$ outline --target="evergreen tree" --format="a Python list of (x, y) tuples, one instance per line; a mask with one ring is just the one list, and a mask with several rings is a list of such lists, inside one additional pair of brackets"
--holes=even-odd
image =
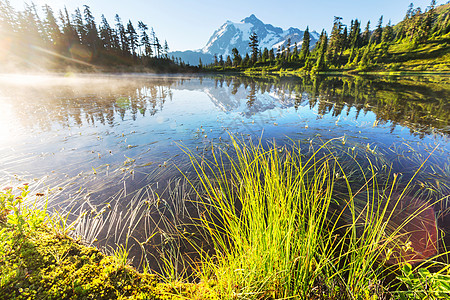
[(250, 57), (248, 53), (247, 52), (242, 62), (242, 64), (243, 66), (247, 67), (249, 66), (251, 61), (250, 62)]
[(115, 23), (116, 29), (116, 30), (120, 43), (120, 48), (123, 56), (125, 56), (129, 55), (129, 46), (128, 37), (127, 37), (125, 28), (122, 23), (121, 19), (117, 13), (115, 16), (116, 25)]
[(78, 36), (78, 38), (81, 43), (82, 44), (87, 45), (87, 36), (86, 29), (83, 22), (83, 18), (81, 12), (79, 8), (77, 8), (74, 13), (73, 17), (74, 27)]
[(322, 29), (320, 45), (320, 49), (318, 51), (318, 57), (316, 62), (315, 69), (317, 71), (321, 71), (325, 69), (326, 67), (325, 54), (326, 56), (327, 50), (328, 40), (326, 32), (323, 30)]
[(338, 59), (338, 55), (341, 51), (342, 50), (344, 41), (343, 36), (343, 30), (342, 17), (338, 17), (336, 16), (334, 17), (333, 28), (330, 37), (327, 54), (329, 62), (330, 61), (334, 61)]
[(89, 6), (85, 5), (84, 6), (84, 13), (85, 27), (86, 41), (86, 45), (92, 50), (94, 54), (96, 54), (99, 48), (100, 42), (96, 25), (94, 17), (90, 10)]
[(10, 3), (9, 0), (3, 0), (5, 1), (0, 1), (0, 31), (4, 34), (12, 36), (14, 32), (17, 32), (16, 20), (15, 20), (17, 17), (16, 13)]
[(100, 37), (102, 44), (103, 48), (109, 50), (113, 48), (113, 43), (112, 30), (107, 20), (103, 14), (102, 14), (101, 18), (102, 20), (99, 27), (100, 31)]
[(382, 15), (379, 20), (376, 28), (373, 33), (371, 38), (372, 38), (374, 43), (377, 44), (381, 42), (383, 29), (382, 27), (383, 17)]
[(275, 55), (273, 47), (270, 51), (269, 49), (269, 61), (274, 61), (275, 59)]
[(141, 37), (140, 44), (143, 48), (144, 50), (144, 54), (146, 57), (150, 57), (154, 54), (153, 53), (151, 46), (150, 39), (147, 33), (148, 27), (148, 26), (141, 21), (138, 22), (138, 27), (141, 32)]
[(293, 56), (295, 59), (296, 60), (297, 60), (299, 53), (298, 46), (297, 42), (295, 42), (293, 52)]
[(389, 43), (393, 40), (394, 36), (394, 34), (393, 29), (391, 25), (391, 21), (389, 20), (388, 24), (387, 24), (382, 33), (382, 35), (381, 42), (384, 44)]
[(233, 48), (232, 50), (233, 60), (233, 66), (235, 66), (235, 67), (240, 65), (242, 60), (242, 57), (241, 57), (237, 48)]
[(127, 25), (127, 30), (126, 32), (128, 36), (128, 40), (130, 44), (130, 47), (131, 53), (134, 58), (136, 57), (136, 49), (139, 43), (138, 38), (138, 36), (134, 27), (131, 21), (130, 19)]
[(46, 34), (46, 37), (49, 43), (49, 47), (55, 51), (59, 52), (61, 51), (62, 35), (52, 10), (51, 7), (46, 4), (43, 8), (45, 15), (44, 26)]
[(269, 50), (265, 47), (263, 51), (262, 52), (261, 58), (262, 62), (265, 62), (269, 60)]
[(370, 38), (370, 21), (368, 21), (364, 31), (362, 34), (361, 39), (361, 46), (365, 46), (365, 45), (369, 44)]
[(232, 66), (232, 62), (230, 57), (228, 54), (225, 65), (228, 67), (231, 67)]
[[(60, 16), (59, 17), (62, 24), (62, 46), (64, 50), (64, 52), (69, 51), (69, 50), (73, 45), (78, 44), (80, 43), (79, 38), (75, 28), (72, 23), (70, 19), (69, 14), (66, 7), (64, 7), (64, 12), (60, 10)], [(71, 54), (67, 52), (66, 55), (71, 56)]]
[(163, 49), (164, 55), (165, 58), (168, 59), (169, 47), (167, 41), (168, 40), (165, 40)]
[(352, 20), (350, 32), (348, 36), (348, 41), (350, 50), (360, 46), (360, 38), (361, 32), (360, 23), (357, 18), (354, 21)]
[(257, 34), (254, 31), (250, 36), (249, 40), (250, 38), (249, 46), (251, 50), (252, 55), (251, 56), (251, 61), (253, 65), (257, 60), (258, 54), (258, 49), (259, 43)]
[(286, 46), (285, 56), (285, 60), (288, 61), (289, 61), (290, 55), (291, 40), (292, 39), (288, 38)]
[(309, 49), (310, 45), (310, 41), (309, 26), (308, 26), (305, 31), (303, 37), (302, 46), (300, 55), (301, 59), (306, 59), (309, 55), (310, 51)]

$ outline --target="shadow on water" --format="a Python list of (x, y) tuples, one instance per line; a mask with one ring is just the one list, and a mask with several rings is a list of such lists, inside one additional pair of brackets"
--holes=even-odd
[[(0, 137), (5, 141), (0, 147), (0, 177), (4, 183), (29, 181), (36, 192), (45, 191), (50, 209), (62, 210), (71, 214), (71, 220), (77, 220), (76, 232), (87, 243), (112, 250), (118, 243), (128, 246), (137, 266), (146, 261), (150, 268), (163, 273), (166, 264), (176, 265), (178, 271), (186, 270), (186, 261), (194, 259), (192, 243), (204, 243), (207, 249), (207, 237), (192, 223), (202, 211), (187, 180), (195, 178), (189, 158), (182, 150), (182, 146), (203, 159), (209, 159), (214, 149), (230, 150), (229, 131), (245, 140), (262, 138), (264, 144), (270, 140), (281, 148), (294, 140), (300, 142), (306, 154), (314, 146), (335, 137), (338, 150), (349, 158), (347, 173), (352, 174), (355, 161), (361, 162), (370, 157), (381, 181), (393, 173), (399, 174), (401, 184), (409, 181), (423, 162), (427, 160), (405, 199), (417, 199), (422, 204), (444, 199), (423, 214), (426, 220), (435, 215), (443, 238), (448, 239), (450, 228), (447, 211), (450, 191), (450, 169), (448, 136), (450, 132), (450, 93), (447, 76), (399, 77), (286, 77), (206, 76), (202, 77), (116, 76), (80, 76), (72, 78), (26, 76), (28, 77), (0, 77), (0, 107), (5, 116), (0, 122)], [(398, 213), (401, 220), (408, 214), (409, 201), (405, 200), (406, 209)], [(180, 172), (189, 174), (186, 180)]]

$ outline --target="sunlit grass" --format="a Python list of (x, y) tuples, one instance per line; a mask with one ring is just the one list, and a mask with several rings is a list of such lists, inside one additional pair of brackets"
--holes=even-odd
[[(350, 178), (345, 174), (345, 166), (341, 165), (342, 155), (332, 149), (331, 142), (323, 144), (308, 155), (304, 155), (300, 147), (295, 145), (290, 149), (273, 146), (265, 147), (261, 144), (245, 144), (232, 137), (233, 155), (218, 151), (210, 161), (200, 160), (190, 153), (191, 159), (202, 186), (197, 191), (202, 211), (199, 218), (203, 228), (208, 234), (214, 246), (214, 252), (198, 250), (203, 254), (199, 263), (199, 275), (204, 281), (213, 280), (217, 282), (219, 293), (226, 298), (242, 298), (246, 299), (331, 298), (365, 299), (387, 295), (394, 289), (392, 280), (399, 272), (399, 266), (407, 262), (408, 257), (403, 254), (414, 249), (407, 249), (411, 232), (405, 232), (405, 227), (431, 205), (424, 205), (404, 219), (394, 220), (395, 212), (399, 208), (412, 180), (400, 192), (396, 191), (397, 174), (388, 174), (384, 182), (378, 182), (376, 169), (370, 160), (365, 164), (352, 161), (360, 170)], [(341, 178), (339, 184), (346, 186), (347, 193), (335, 193), (337, 178)], [(360, 186), (351, 181), (359, 175)]]

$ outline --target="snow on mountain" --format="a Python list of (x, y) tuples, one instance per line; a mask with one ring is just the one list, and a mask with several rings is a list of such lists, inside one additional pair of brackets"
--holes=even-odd
[[(238, 23), (227, 21), (217, 30), (213, 34), (206, 45), (201, 51), (203, 53), (222, 55), (225, 57), (231, 54), (231, 50), (236, 47), (242, 55), (251, 51), (248, 45), (250, 36), (254, 31), (257, 35), (259, 40), (259, 45), (261, 49), (268, 48), (268, 49), (277, 48), (287, 44), (289, 37), (291, 40), (291, 47), (293, 47), (296, 42), (299, 48), (301, 47), (304, 31), (292, 27), (286, 30), (269, 24), (264, 23), (253, 14)], [(313, 47), (318, 39), (319, 35), (317, 32), (313, 31), (311, 34), (311, 47)]]
[[(253, 14), (239, 22), (226, 21), (220, 28), (216, 30), (202, 49), (194, 51), (184, 51), (188, 52), (185, 56), (183, 52), (175, 52), (176, 56), (193, 65), (197, 65), (201, 56), (203, 63), (210, 63), (215, 55), (224, 57), (231, 55), (233, 47), (237, 49), (242, 56), (251, 51), (248, 45), (250, 35), (254, 32), (258, 35), (259, 47), (262, 49), (266, 48), (270, 49), (274, 48), (275, 50), (279, 47), (285, 46), (290, 38), (292, 48), (296, 42), (300, 50), (304, 32), (294, 27), (284, 30), (279, 27), (274, 27), (273, 25), (264, 23)], [(320, 35), (315, 31), (310, 32), (311, 41), (309, 46), (313, 48)]]

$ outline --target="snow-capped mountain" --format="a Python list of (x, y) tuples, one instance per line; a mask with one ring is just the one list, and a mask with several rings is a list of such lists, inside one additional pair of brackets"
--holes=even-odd
[[(250, 35), (254, 32), (257, 34), (260, 48), (276, 49), (281, 46), (285, 46), (290, 38), (292, 48), (296, 42), (300, 50), (304, 31), (292, 27), (286, 30), (269, 24), (264, 23), (253, 14), (237, 23), (229, 21), (225, 22), (220, 28), (216, 30), (210, 38), (205, 47), (199, 50), (194, 51), (174, 52), (171, 54), (184, 60), (184, 61), (193, 65), (197, 65), (201, 56), (203, 63), (208, 63), (212, 62), (214, 55), (221, 55), (225, 58), (232, 53), (232, 48), (237, 48), (242, 56), (251, 51), (248, 45)], [(320, 35), (315, 31), (310, 31), (311, 40), (310, 47), (313, 48)], [(199, 55), (192, 55), (197, 52)]]

